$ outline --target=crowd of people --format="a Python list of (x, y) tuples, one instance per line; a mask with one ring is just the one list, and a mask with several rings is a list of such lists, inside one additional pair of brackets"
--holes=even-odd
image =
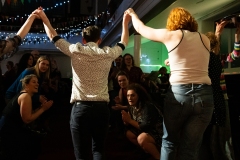
[[(214, 137), (215, 141), (211, 143), (211, 151), (214, 159), (226, 156), (226, 159), (234, 159), (231, 138), (228, 110), (220, 84), (222, 69), (221, 61), (217, 55), (219, 51), (219, 37), (228, 21), (222, 21), (216, 24), (216, 32), (204, 34), (198, 33), (198, 25), (195, 19), (187, 10), (179, 7), (172, 9), (168, 17), (166, 29), (156, 29), (146, 26), (139, 18), (133, 9), (129, 8), (124, 13), (122, 23), (122, 32), (120, 41), (112, 47), (107, 46), (99, 48), (101, 41), (101, 29), (97, 26), (89, 26), (82, 31), (83, 43), (71, 44), (60, 36), (59, 36), (41, 7), (34, 10), (16, 36), (4, 42), (5, 46), (0, 53), (6, 58), (12, 55), (28, 31), (34, 19), (38, 18), (42, 20), (47, 36), (61, 52), (70, 57), (73, 74), (71, 98), (69, 102), (73, 104), (70, 119), (70, 127), (74, 152), (76, 159), (89, 159), (100, 160), (105, 159), (105, 142), (110, 127), (118, 127), (120, 133), (145, 152), (151, 155), (153, 159), (169, 160), (180, 159), (186, 160), (191, 159), (197, 159), (202, 142), (207, 141)], [(53, 96), (58, 90), (58, 83), (62, 79), (55, 60), (51, 60), (46, 56), (39, 56), (35, 51), (31, 54), (24, 54), (18, 64), (18, 69), (14, 71), (15, 79), (4, 89), (4, 97), (6, 104), (2, 111), (0, 122), (0, 159), (37, 159), (41, 138), (33, 133), (32, 125), (37, 123), (44, 124), (47, 120), (51, 109), (55, 102)], [(129, 53), (121, 55), (128, 43), (129, 33), (128, 26), (131, 20), (136, 32), (155, 42), (164, 43), (168, 51), (168, 59), (165, 64), (170, 66), (170, 77), (165, 66), (155, 72), (145, 75), (139, 66), (135, 66), (133, 56)], [(228, 61), (231, 61), (239, 57), (239, 24), (236, 31), (236, 43)], [(7, 65), (8, 70), (2, 79), (6, 78), (13, 68), (13, 64), (9, 61)], [(164, 95), (164, 101), (160, 104), (158, 100), (160, 95)], [(222, 140), (219, 133), (226, 138)], [(218, 153), (214, 148), (219, 147)], [(92, 147), (92, 154), (88, 149)]]

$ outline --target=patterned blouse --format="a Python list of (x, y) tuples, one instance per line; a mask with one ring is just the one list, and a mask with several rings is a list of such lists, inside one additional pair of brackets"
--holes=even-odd
[[(108, 74), (110, 70), (111, 65), (114, 60), (122, 54), (122, 49), (120, 46), (116, 45), (112, 47), (107, 47), (99, 48), (97, 44), (93, 42), (90, 42), (84, 45), (80, 43), (72, 44), (63, 39), (59, 39), (59, 40), (55, 42), (55, 45), (58, 49), (71, 58), (72, 70), (73, 77), (72, 90), (71, 98), (70, 103), (80, 100), (85, 101), (104, 101), (109, 102), (108, 87)], [(121, 43), (125, 45), (122, 41)]]
[(222, 66), (220, 58), (216, 55), (214, 53), (210, 52), (209, 71), (209, 76), (211, 80), (212, 84), (213, 93), (214, 105), (214, 109), (211, 123), (214, 124), (221, 126), (222, 126), (225, 124), (226, 114), (226, 108), (224, 96), (224, 93), (221, 87), (223, 84), (219, 83), (221, 82), (221, 78), (224, 78), (221, 76), (222, 70)]
[(232, 52), (228, 54), (230, 55), (227, 56), (227, 60), (228, 62), (232, 62), (240, 57), (240, 43), (236, 43), (235, 41), (234, 46), (234, 48)]
[(132, 126), (127, 126), (128, 131), (129, 130), (137, 136), (143, 132), (150, 134), (154, 139), (157, 145), (160, 148), (162, 140), (163, 131), (163, 127), (162, 125), (163, 119), (161, 111), (155, 105), (151, 103), (146, 103), (142, 108), (141, 110), (137, 110), (136, 108), (132, 106), (128, 106), (128, 110), (132, 119), (138, 122), (140, 129), (140, 130)]

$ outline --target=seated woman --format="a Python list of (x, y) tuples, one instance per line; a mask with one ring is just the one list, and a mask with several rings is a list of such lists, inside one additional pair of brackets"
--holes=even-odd
[(120, 110), (124, 109), (127, 110), (128, 101), (127, 100), (127, 88), (129, 84), (129, 78), (127, 74), (123, 71), (120, 71), (116, 76), (116, 78), (120, 87), (119, 94), (119, 96), (115, 97), (115, 99), (114, 100), (116, 105), (112, 107), (115, 110)]
[(34, 110), (32, 107), (32, 96), (38, 92), (38, 87), (39, 87), (37, 75), (31, 74), (26, 76), (21, 80), (23, 89), (18, 95), (11, 99), (11, 101), (4, 110), (0, 122), (0, 139), (1, 137), (0, 146), (0, 159), (6, 160), (15, 159), (19, 159), (30, 160), (37, 159), (37, 156), (39, 153), (41, 145), (41, 139), (33, 135), (31, 131), (27, 129), (26, 125), (27, 125), (35, 120), (43, 113), (51, 107), (54, 101), (47, 101), (41, 105), (41, 106)]
[(147, 153), (151, 154), (154, 159), (159, 159), (160, 155), (160, 148), (162, 140), (163, 131), (162, 120), (162, 114), (160, 110), (152, 103), (151, 103), (149, 95), (146, 92), (139, 84), (135, 84), (133, 83), (128, 86), (127, 94), (128, 104), (129, 102), (128, 110), (128, 114), (126, 111), (122, 110), (122, 118), (124, 123), (127, 127), (126, 135), (129, 140), (133, 143), (139, 146)]
[(124, 129), (125, 127), (122, 121), (121, 114), (120, 110), (127, 110), (128, 106), (127, 108), (128, 103), (127, 98), (127, 88), (129, 84), (129, 79), (127, 74), (123, 71), (119, 71), (116, 76), (116, 79), (118, 83), (120, 88), (119, 93), (119, 95), (114, 98), (115, 104), (112, 108), (110, 116), (110, 124), (112, 128), (113, 128), (117, 127), (120, 133), (120, 134), (124, 133)]

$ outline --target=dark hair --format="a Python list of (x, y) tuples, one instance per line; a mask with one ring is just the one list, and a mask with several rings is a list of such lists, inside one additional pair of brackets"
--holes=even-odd
[(126, 77), (129, 81), (129, 77), (127, 73), (123, 71), (119, 71), (116, 76), (115, 79), (118, 79), (119, 76), (126, 76)]
[(13, 68), (14, 64), (12, 61), (8, 61), (7, 64), (8, 64), (12, 67), (10, 68)]
[(159, 69), (159, 72), (163, 71), (167, 71), (167, 68), (163, 66)]
[(125, 53), (127, 54), (124, 54), (122, 63), (121, 68), (121, 69), (125, 69), (126, 68), (125, 59), (126, 56), (130, 56), (132, 59), (132, 65), (135, 66), (134, 60), (133, 56), (129, 53)]
[(28, 69), (28, 61), (30, 57), (32, 57), (34, 61), (34, 58), (32, 54), (30, 53), (26, 53), (24, 54), (23, 54), (19, 61), (18, 66), (17, 76), (18, 75), (20, 75), (27, 67)]
[(87, 41), (85, 42), (96, 42), (100, 39), (101, 33), (101, 29), (97, 26), (93, 25), (95, 26), (88, 26), (88, 27), (83, 29), (82, 33), (82, 37)]
[(137, 104), (139, 108), (139, 109), (147, 103), (145, 102), (151, 101), (151, 97), (150, 96), (144, 88), (140, 85), (136, 83), (133, 83), (129, 85), (127, 89), (127, 90), (131, 90), (135, 91), (138, 96), (138, 100)]

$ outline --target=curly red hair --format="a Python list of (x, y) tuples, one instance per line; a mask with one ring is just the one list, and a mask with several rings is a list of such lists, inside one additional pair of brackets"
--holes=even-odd
[(178, 7), (173, 9), (172, 9), (169, 15), (167, 20), (167, 24), (166, 28), (171, 31), (177, 30), (179, 29), (188, 30), (192, 32), (196, 32), (198, 29), (198, 25), (196, 21), (192, 15), (186, 10), (184, 8)]

